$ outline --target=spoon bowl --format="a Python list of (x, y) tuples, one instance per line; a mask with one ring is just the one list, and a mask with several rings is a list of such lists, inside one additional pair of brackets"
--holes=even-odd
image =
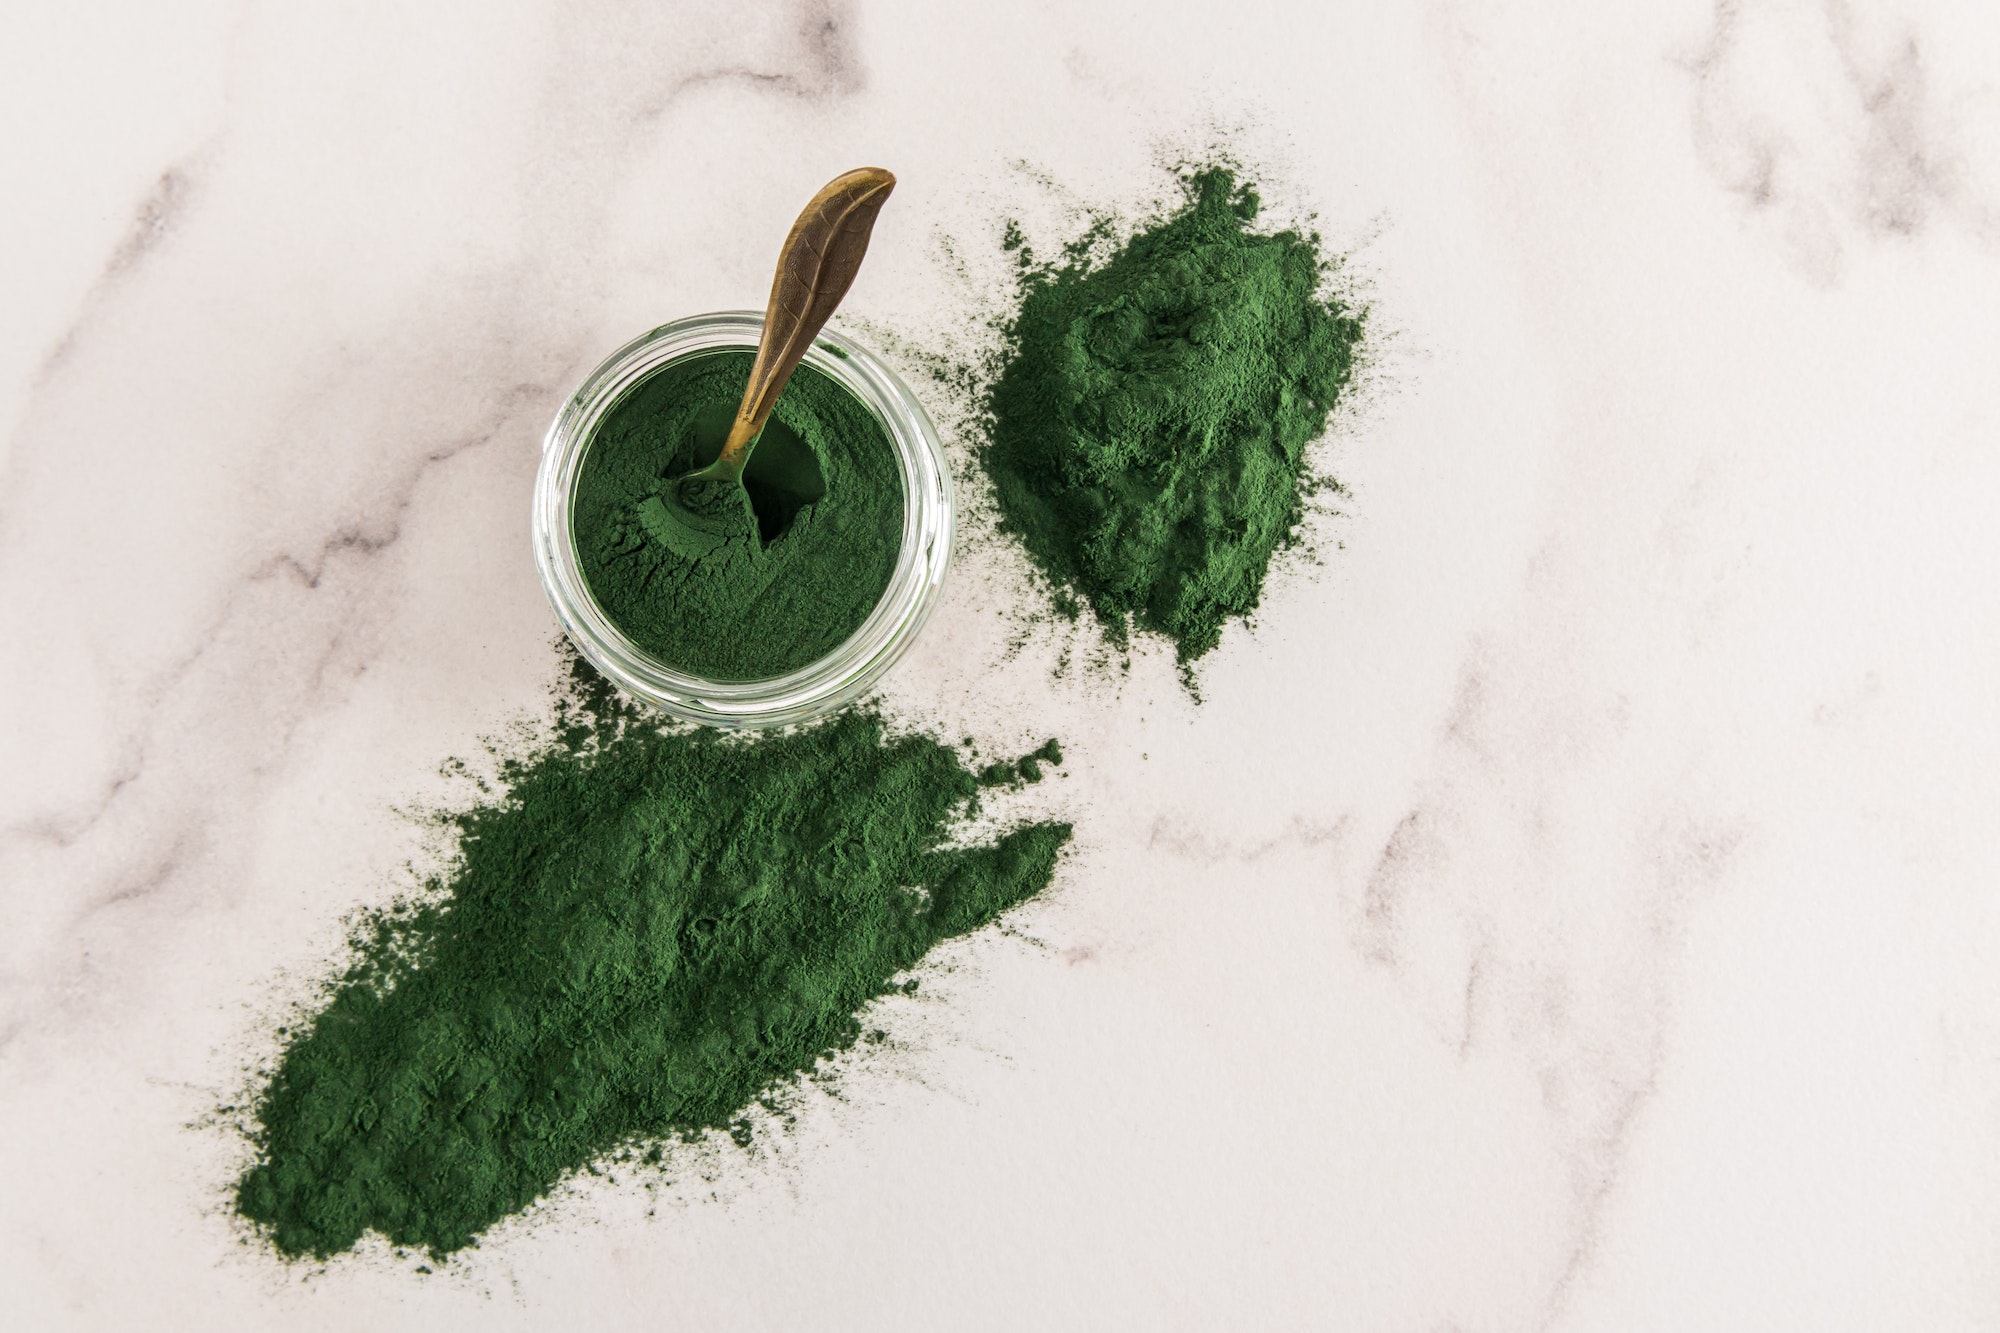
[(702, 527), (704, 514), (712, 514), (717, 502), (712, 488), (739, 485), (747, 497), (761, 544), (767, 547), (790, 529), (800, 513), (824, 497), (827, 488), (819, 459), (807, 442), (781, 421), (770, 420), (739, 468), (720, 461), (734, 415), (730, 408), (714, 404), (697, 413), (692, 423), (693, 457), (717, 459), (669, 481), (661, 499), (679, 511), (674, 517), (693, 527)]

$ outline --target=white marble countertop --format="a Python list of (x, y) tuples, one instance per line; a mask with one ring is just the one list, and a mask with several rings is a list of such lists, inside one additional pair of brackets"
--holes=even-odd
[[(5, 25), (0, 353), (0, 1292), (8, 1328), (512, 1328), (1938, 1330), (2000, 1327), (2000, 168), (2000, 15), (1979, 0), (1292, 4), (561, 3), (287, 5), (26, 0)], [(669, 1190), (581, 1189), (553, 1224), (508, 1226), (428, 1278), (377, 1246), (308, 1272), (247, 1244), (225, 1203), (241, 1147), (217, 1116), (269, 1044), (268, 1018), (333, 956), (345, 914), (394, 894), (422, 839), (400, 810), (442, 794), (438, 765), (545, 705), (556, 632), (529, 555), (527, 496), (545, 424), (596, 358), (665, 317), (759, 302), (783, 222), (835, 170), (878, 161), (902, 177), (844, 319), (865, 338), (954, 339), (990, 312), (998, 218), (1157, 194), (1160, 160), (1222, 131), (1343, 251), (1375, 321), (1375, 369), (1327, 447), (1349, 489), (1322, 565), (1281, 569), (1254, 630), (1227, 636), (1191, 704), (1157, 652), (1120, 678), (1055, 666), (1061, 643), (1019, 630), (1020, 557), (972, 531), (940, 614), (884, 690), (892, 713), (1008, 744), (1060, 735), (1073, 759), (1049, 798), (1077, 820), (1077, 851), (1045, 898), (950, 953), (894, 1046), (750, 1160), (719, 1158)]]

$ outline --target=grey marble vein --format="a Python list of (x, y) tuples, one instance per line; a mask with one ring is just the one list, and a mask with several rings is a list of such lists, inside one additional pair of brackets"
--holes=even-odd
[(1822, 286), (1839, 277), (1844, 249), (1855, 241), (1913, 237), (1944, 216), (1990, 241), (2000, 220), (2000, 200), (1986, 198), (1968, 174), (1950, 97), (1940, 98), (1930, 76), (1923, 38), (1915, 27), (1892, 26), (1886, 41), (1865, 40), (1854, 8), (1842, 0), (1806, 5), (1769, 0), (1717, 0), (1713, 30), (1687, 66), (1695, 81), (1696, 139), (1703, 160), (1719, 182), (1779, 234), (1798, 270)]

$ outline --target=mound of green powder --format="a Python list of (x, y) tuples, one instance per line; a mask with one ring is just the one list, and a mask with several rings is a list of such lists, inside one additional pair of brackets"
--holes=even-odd
[(1330, 266), (1317, 235), (1254, 231), (1259, 195), (1225, 166), (1209, 166), (1184, 175), (1185, 200), (1176, 211), (1141, 228), (1103, 262), (1091, 262), (1087, 237), (1055, 264), (1039, 266), (1021, 246), (1024, 283), (1020, 309), (1008, 328), (1009, 354), (990, 394), (991, 437), (982, 457), (994, 483), (1001, 521), (1058, 585), (1080, 593), (1119, 640), (1131, 623), (1172, 638), (1184, 667), (1216, 646), (1224, 622), (1255, 610), (1272, 554), (1292, 537), (1302, 515), (1305, 446), (1319, 436), (1352, 370), (1363, 320), (1321, 293)]
[(813, 729), (747, 745), (708, 733), (664, 734), (639, 723), (595, 685), (552, 743), (507, 768), (507, 797), (456, 816), (461, 858), (420, 905), (371, 917), (357, 936), (358, 959), (291, 1043), (253, 1109), (258, 1160), (239, 1181), (234, 1201), (287, 1255), (331, 1256), (373, 1229), (397, 1244), (448, 1253), (543, 1195), (566, 1174), (636, 1145), (722, 1126), (740, 1132), (745, 1108), (859, 1036), (858, 1011), (941, 940), (973, 930), (1046, 886), (1071, 829), (1062, 823), (1019, 825), (988, 845), (944, 846), (955, 821), (976, 805), (981, 782), (954, 750), (921, 736), (886, 737), (876, 717), (856, 711)]
[(833, 380), (807, 365), (794, 372), (752, 457), (748, 485), (787, 448), (808, 450), (825, 494), (807, 504), (782, 506), (782, 520), (761, 532), (740, 489), (710, 498), (696, 525), (669, 519), (668, 481), (715, 460), (755, 358), (746, 351), (716, 353), (670, 364), (645, 379), (606, 415), (588, 445), (573, 497), (572, 527), (585, 580), (606, 614), (641, 648), (680, 670), (712, 679), (738, 681), (772, 678), (811, 664), (845, 641), (871, 613), (889, 583), (899, 552), (905, 512), (900, 468), (881, 425), (866, 407)]

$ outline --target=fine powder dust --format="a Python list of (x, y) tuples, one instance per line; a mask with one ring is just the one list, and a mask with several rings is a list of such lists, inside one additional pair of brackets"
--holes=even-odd
[(448, 1254), (607, 1153), (715, 1128), (741, 1129), (744, 1109), (860, 1035), (858, 1012), (939, 941), (974, 930), (1046, 886), (1071, 828), (1061, 823), (1021, 823), (984, 845), (945, 845), (984, 787), (1033, 781), (1061, 752), (1051, 743), (1019, 763), (975, 774), (954, 749), (920, 735), (887, 736), (875, 715), (857, 710), (813, 728), (748, 744), (704, 732), (660, 732), (580, 666), (552, 741), (505, 767), (506, 797), (454, 816), (461, 856), (417, 905), (369, 917), (356, 937), (357, 956), (316, 1015), (295, 1032), (251, 1111), (257, 1159), (237, 1184), (235, 1203), (287, 1256), (332, 1256), (373, 1229), (394, 1243)]
[(1123, 641), (1130, 623), (1172, 639), (1183, 669), (1216, 646), (1225, 623), (1255, 610), (1273, 554), (1296, 535), (1308, 486), (1305, 447), (1320, 435), (1353, 370), (1363, 319), (1322, 294), (1332, 267), (1316, 234), (1256, 231), (1259, 195), (1224, 165), (1187, 171), (1181, 207), (1139, 229), (1101, 262), (1090, 254), (1101, 226), (1051, 264), (1039, 264), (1014, 235), (1024, 278), (1020, 307), (1007, 329), (1009, 352), (989, 395), (990, 439), (981, 457), (993, 481), (1001, 521), (1056, 584), (1086, 599), (1114, 638)]

